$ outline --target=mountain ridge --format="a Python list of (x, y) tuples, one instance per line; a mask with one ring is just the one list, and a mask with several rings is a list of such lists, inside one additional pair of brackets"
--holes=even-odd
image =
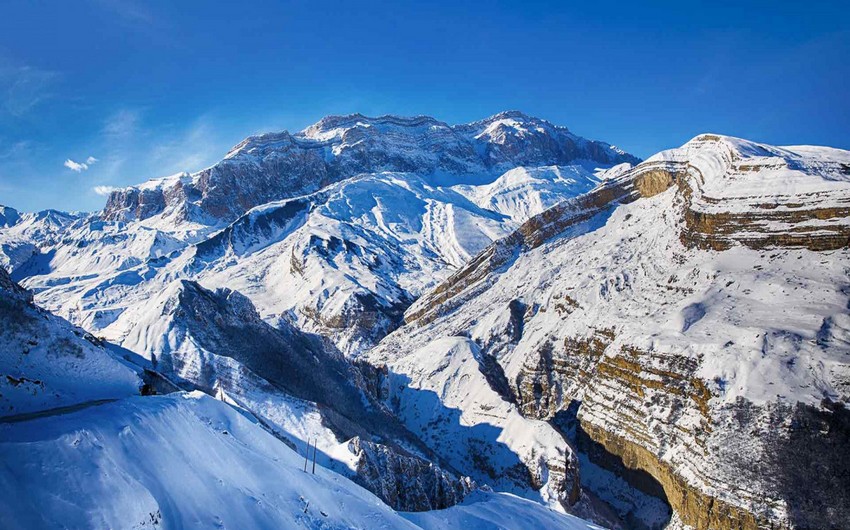
[[(135, 189), (129, 217), (40, 215), (2, 210), (7, 226), (0, 230), (1, 254), (41, 305), (150, 359), (160, 352), (143, 334), (180, 342), (171, 351), (199, 360), (202, 389), (295, 433), (296, 445), (317, 429), (322, 463), (335, 460), (374, 478), (366, 482), (388, 500), (434, 506), (453, 504), (458, 498), (396, 497), (397, 471), (421, 473), (430, 454), (457, 474), (438, 472), (419, 489), (464, 487), (458, 475), (536, 499), (558, 509), (593, 514), (597, 496), (617, 511), (605, 524), (709, 528), (812, 527), (820, 508), (840, 519), (841, 463), (824, 464), (843, 446), (850, 373), (844, 358), (850, 339), (846, 277), (850, 267), (850, 151), (810, 146), (776, 146), (705, 133), (634, 166), (608, 144), (573, 142), (567, 129), (512, 111), (454, 127), (428, 117), (332, 116), (300, 132), (249, 137), (221, 163), (225, 173), (178, 174)], [(276, 335), (274, 351), (286, 351), (295, 333), (322, 334), (336, 362), (356, 365), (358, 386), (427, 446), (418, 456), (389, 452), (363, 436), (342, 447), (322, 422), (316, 404), (288, 402), (261, 384), (249, 386), (250, 372), (278, 373), (243, 352), (214, 361), (221, 370), (216, 381), (203, 380), (210, 352), (239, 349), (234, 341), (205, 341), (205, 331), (221, 327), (230, 338), (240, 321), (253, 322), (251, 337)], [(153, 303), (178, 284), (177, 310), (207, 314), (199, 319), (170, 318)], [(806, 481), (802, 469), (783, 458), (828, 468), (822, 479)], [(495, 168), (482, 182), (440, 171)], [(347, 436), (358, 434), (357, 420), (337, 413)], [(605, 162), (570, 157), (578, 150), (594, 156), (602, 144)], [(645, 474), (634, 484), (625, 480), (631, 467)], [(602, 464), (620, 458), (618, 475)]]
[(636, 163), (638, 159), (604, 143), (578, 137), (564, 127), (511, 110), (472, 123), (450, 126), (431, 117), (385, 116), (372, 119), (359, 114), (327, 117), (297, 133), (281, 132), (248, 137), (228, 152), (222, 161), (199, 172), (161, 179), (112, 191), (101, 215), (108, 220), (144, 219), (170, 210), (179, 219), (217, 225), (233, 219), (253, 206), (316, 191), (329, 184), (361, 173), (384, 171), (409, 172), (424, 176), (445, 174), (462, 177), (490, 175), (520, 165), (563, 165), (582, 159), (613, 165), (621, 162)]
[[(850, 441), (845, 406), (850, 398), (850, 367), (846, 360), (850, 326), (846, 280), (850, 265), (850, 217), (846, 209), (850, 192), (850, 152), (817, 147), (779, 148), (728, 137), (701, 134), (680, 148), (660, 153), (582, 196), (562, 202), (527, 221), (508, 237), (495, 242), (407, 309), (404, 324), (366, 354), (368, 359), (420, 389), (444, 388), (445, 382), (423, 376), (422, 350), (429, 352), (427, 363), (454, 360), (461, 346), (473, 352), (468, 361), (502, 373), (498, 387), (489, 381), (457, 386), (447, 401), (497, 388), (528, 417), (548, 420), (561, 429), (563, 414), (573, 414), (574, 443), (621, 460), (621, 467), (641, 470), (651, 475), (683, 523), (700, 528), (818, 527), (819, 510), (829, 510), (831, 521), (847, 521), (843, 495), (846, 471), (838, 452)], [(472, 424), (480, 412), (472, 402), (462, 409)], [(591, 479), (581, 485), (603, 495), (613, 495)], [(807, 475), (812, 467), (827, 470), (822, 481)], [(783, 461), (791, 454), (807, 464), (799, 466)], [(402, 390), (389, 398), (406, 400)]]

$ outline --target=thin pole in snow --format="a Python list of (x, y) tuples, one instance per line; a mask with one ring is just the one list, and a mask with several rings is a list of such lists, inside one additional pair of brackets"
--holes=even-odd
[(317, 443), (318, 439), (316, 439), (314, 445), (313, 460), (312, 469), (312, 473), (315, 474), (316, 463)]
[(305, 458), (304, 471), (306, 474), (307, 470), (307, 466), (309, 457), (310, 442), (310, 439), (308, 436), (306, 452), (305, 453)]

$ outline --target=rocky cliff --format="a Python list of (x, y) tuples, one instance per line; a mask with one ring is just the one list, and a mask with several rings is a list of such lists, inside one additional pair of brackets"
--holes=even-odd
[(348, 441), (348, 449), (355, 457), (356, 481), (375, 493), (394, 509), (402, 511), (419, 511), (445, 509), (458, 503), (477, 486), (467, 477), (458, 478), (423, 459), (401, 454), (386, 446), (355, 437)]
[[(512, 235), (494, 244), (410, 307), (405, 316), (407, 324), (384, 340), (369, 356), (403, 378), (424, 369), (396, 352), (427, 347), (439, 358), (443, 341), (460, 336), (471, 345), (467, 361), (484, 373), (501, 372), (498, 385), (492, 377), (456, 383), (458, 395), (498, 389), (525, 417), (552, 421), (576, 404), (580, 435), (629, 468), (647, 472), (671, 506), (683, 523), (699, 528), (818, 528), (815, 510), (825, 511), (837, 528), (847, 524), (848, 476), (837, 450), (848, 445), (845, 405), (850, 398), (848, 273), (850, 269), (846, 207), (850, 186), (849, 153), (825, 148), (780, 148), (705, 134), (678, 149), (662, 153), (582, 197), (561, 204), (527, 221)], [(419, 385), (446, 394), (444, 383), (413, 376)], [(791, 453), (805, 460), (808, 470), (782, 456)], [(818, 449), (803, 451), (801, 439)]]

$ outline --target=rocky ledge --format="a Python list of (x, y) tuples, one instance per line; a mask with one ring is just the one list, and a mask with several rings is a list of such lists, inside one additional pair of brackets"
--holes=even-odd
[[(578, 403), (577, 423), (584, 439), (621, 460), (624, 467), (647, 472), (684, 524), (710, 529), (817, 528), (824, 517), (838, 528), (850, 524), (847, 494), (850, 478), (840, 451), (850, 445), (846, 404), (850, 401), (850, 332), (846, 279), (850, 264), (850, 153), (829, 148), (768, 146), (731, 138), (703, 134), (679, 149), (663, 152), (581, 197), (563, 203), (529, 220), (510, 236), (490, 246), (449, 279), (413, 304), (405, 315), (407, 325), (384, 341), (383, 349), (467, 335), (480, 347), (476, 360), (496, 360), (509, 386), (507, 393), (525, 417), (551, 421)], [(512, 308), (519, 304), (526, 308), (517, 324)]]

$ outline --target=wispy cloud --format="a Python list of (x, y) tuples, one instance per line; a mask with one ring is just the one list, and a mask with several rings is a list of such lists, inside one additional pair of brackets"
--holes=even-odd
[(187, 43), (182, 33), (168, 14), (168, 10), (164, 10), (157, 7), (155, 2), (143, 0), (91, 0), (100, 10), (111, 16), (111, 22), (124, 27), (133, 33), (127, 38), (136, 39), (145, 45), (163, 46), (174, 48), (187, 49)]
[(93, 165), (99, 161), (98, 159), (90, 155), (84, 162), (77, 162), (70, 159), (66, 159), (63, 165), (67, 168), (71, 170), (79, 173), (87, 170)]
[(0, 93), (2, 108), (9, 114), (16, 117), (25, 115), (41, 102), (51, 97), (51, 89), (59, 77), (59, 73), (40, 69), (30, 66), (12, 66), (5, 64), (0, 64)]
[(201, 116), (191, 124), (188, 128), (173, 135), (166, 141), (161, 142), (153, 147), (151, 151), (151, 158), (154, 163), (162, 167), (167, 173), (174, 173), (184, 171), (196, 171), (223, 155), (221, 143), (216, 134), (216, 130), (209, 116)]
[(28, 158), (32, 150), (33, 144), (27, 140), (21, 140), (13, 143), (0, 151), (0, 160), (15, 160)]
[(111, 186), (105, 185), (101, 185), (95, 186), (91, 189), (98, 195), (103, 196), (108, 196), (112, 192), (119, 188)]
[[(186, 171), (192, 173), (219, 160), (234, 141), (224, 140), (211, 114), (205, 114), (188, 122), (161, 124), (154, 129), (148, 126), (155, 121), (155, 116), (148, 117), (146, 109), (123, 109), (112, 114), (105, 120), (101, 132), (101, 143), (97, 148), (101, 158), (96, 171), (97, 182), (104, 184), (91, 189), (99, 195), (106, 195), (113, 189), (112, 185), (128, 185), (140, 183), (145, 180)], [(87, 161), (76, 164), (92, 165)]]
[(108, 139), (115, 140), (124, 140), (132, 136), (138, 131), (141, 119), (141, 112), (133, 109), (123, 109), (110, 115), (104, 123), (103, 132)]

